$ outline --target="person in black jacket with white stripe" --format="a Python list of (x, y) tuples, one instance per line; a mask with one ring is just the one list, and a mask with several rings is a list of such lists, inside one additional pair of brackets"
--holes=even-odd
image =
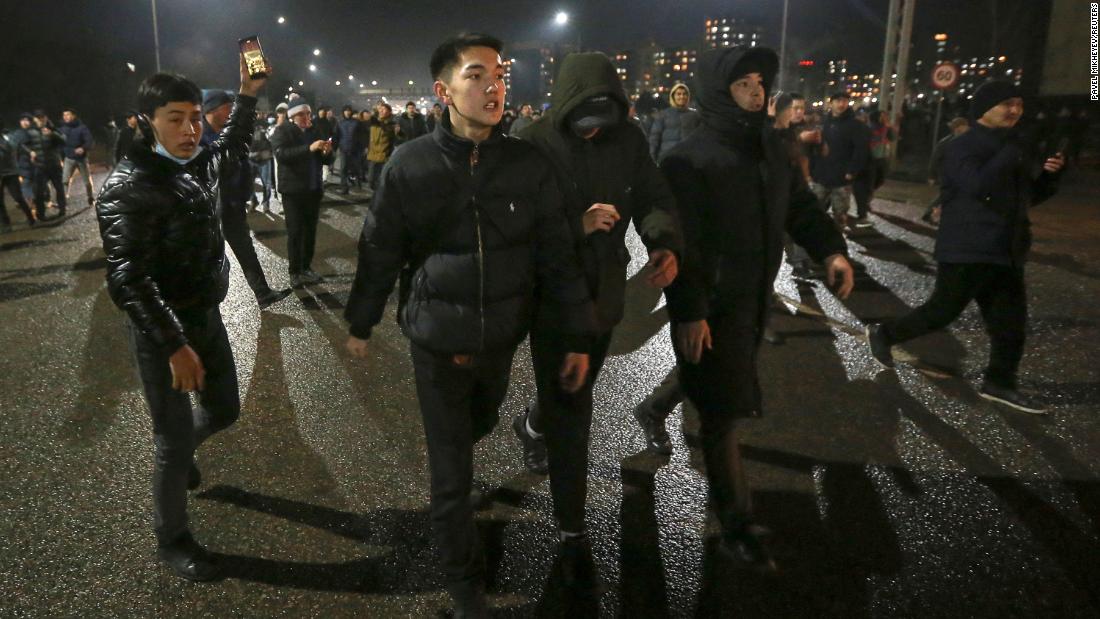
[[(250, 79), (242, 56), (240, 60), (241, 87), (236, 106), (219, 138), (204, 148), (199, 143), (202, 132), (201, 91), (191, 82), (177, 75), (158, 73), (145, 80), (138, 91), (139, 109), (147, 124), (141, 129), (145, 139), (137, 141), (105, 182), (95, 207), (107, 262), (108, 291), (115, 304), (129, 315), (131, 345), (151, 415), (155, 448), (153, 487), (154, 525), (160, 557), (182, 578), (197, 581), (216, 579), (219, 570), (188, 530), (186, 490), (198, 487), (201, 478), (194, 462), (195, 449), (208, 437), (234, 423), (241, 409), (234, 356), (218, 309), (229, 287), (229, 264), (217, 213), (216, 190), (218, 172), (223, 161), (246, 156), (255, 118), (256, 95), (265, 81)], [(198, 392), (199, 410), (193, 413), (189, 392)]]
[(431, 523), (444, 574), (458, 616), (485, 617), (485, 565), (474, 522), (471, 496), (474, 443), (494, 430), (507, 389), (514, 353), (529, 331), (538, 304), (551, 302), (560, 309), (562, 337), (569, 351), (558, 374), (565, 390), (574, 393), (587, 379), (592, 307), (551, 167), (533, 146), (502, 134), (500, 127), (505, 95), (500, 41), (487, 35), (465, 34), (442, 43), (431, 58), (435, 95), (449, 107), (435, 131), (398, 148), (384, 168), (360, 237), (358, 268), (346, 311), (351, 333), (346, 347), (353, 356), (366, 357), (370, 336), (400, 275), (401, 283), (398, 317), (401, 328), (410, 341), (431, 472)]

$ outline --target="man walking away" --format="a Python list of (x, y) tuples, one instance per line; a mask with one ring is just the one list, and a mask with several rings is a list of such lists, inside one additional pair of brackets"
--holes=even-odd
[[(88, 152), (94, 144), (91, 132), (88, 128), (77, 116), (75, 111), (71, 108), (65, 108), (62, 113), (63, 122), (59, 130), (64, 137), (65, 142), (64, 151), (64, 165), (62, 176), (66, 190), (65, 195), (68, 199), (70, 194), (68, 190), (75, 172), (79, 169), (85, 185), (87, 203), (92, 206), (94, 199), (94, 191), (87, 161)], [(62, 216), (65, 210), (60, 206), (62, 201), (59, 196), (58, 201)]]
[(946, 327), (960, 315), (972, 299), (977, 302), (992, 345), (980, 392), (981, 397), (1027, 413), (1045, 414), (1045, 407), (1018, 390), (1017, 375), (1024, 348), (1027, 325), (1027, 298), (1024, 280), (1024, 267), (1031, 242), (1029, 208), (1054, 195), (1065, 159), (1061, 152), (1045, 158), (1022, 141), (1016, 126), (1023, 113), (1023, 100), (1015, 85), (1006, 80), (992, 80), (975, 90), (971, 110), (974, 127), (947, 145), (943, 168), (943, 213), (934, 255), (939, 264), (933, 292), (925, 303), (901, 318), (867, 326), (867, 336), (872, 354), (884, 367), (894, 367), (890, 347)]

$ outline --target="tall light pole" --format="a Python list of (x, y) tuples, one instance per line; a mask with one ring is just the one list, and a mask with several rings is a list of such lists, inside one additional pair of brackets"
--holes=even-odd
[(779, 59), (779, 74), (777, 80), (776, 89), (782, 89), (784, 85), (784, 81), (786, 70), (786, 46), (788, 19), (788, 10), (789, 0), (784, 0), (781, 37), (781, 45)]
[(161, 68), (159, 46), (159, 38), (156, 7), (156, 0), (151, 0), (153, 24), (153, 28), (155, 51), (155, 60), (156, 70), (159, 74)]

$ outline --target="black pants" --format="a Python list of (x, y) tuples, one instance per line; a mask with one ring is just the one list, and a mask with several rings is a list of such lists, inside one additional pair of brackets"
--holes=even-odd
[(376, 190), (381, 176), (381, 172), (385, 164), (385, 162), (368, 161), (368, 167), (369, 185), (372, 191)]
[(972, 300), (976, 300), (991, 341), (990, 357), (984, 378), (993, 384), (1006, 388), (1015, 388), (1017, 371), (1023, 352), (1027, 319), (1027, 300), (1022, 267), (988, 264), (962, 264), (940, 263), (932, 295), (925, 303), (908, 314), (884, 325), (884, 331), (890, 344), (901, 343), (946, 327), (957, 318)]
[(870, 204), (874, 188), (874, 171), (870, 169), (866, 169), (857, 175), (852, 184), (852, 192), (857, 208), (857, 217), (861, 219), (867, 217), (870, 211)]
[(283, 203), (287, 232), (289, 272), (292, 276), (310, 269), (314, 253), (320, 205), (323, 193), (320, 191), (305, 193), (283, 194)]
[(211, 435), (232, 425), (239, 417), (240, 407), (237, 373), (232, 352), (219, 310), (215, 308), (189, 316), (179, 313), (189, 343), (201, 360), (205, 370), (205, 389), (198, 394), (199, 406), (193, 410), (190, 395), (172, 389), (172, 375), (168, 360), (173, 351), (166, 351), (130, 323), (130, 343), (151, 415), (155, 449), (153, 483), (154, 528), (159, 545), (170, 544), (187, 530), (188, 522), (186, 510), (188, 474), (196, 448)]
[(271, 290), (257, 256), (251, 234), (251, 230), (247, 221), (246, 204), (219, 203), (219, 213), (224, 237), (231, 248), (250, 287), (257, 297), (267, 293)]
[(350, 179), (354, 175), (357, 187), (361, 187), (363, 183), (362, 159), (358, 151), (354, 150), (352, 151), (342, 151), (343, 167), (341, 171), (341, 188), (344, 190), (349, 190), (351, 184)]
[(29, 222), (33, 220), (33, 216), (28, 204), (23, 196), (18, 175), (9, 175), (0, 179), (0, 224), (6, 225), (10, 225), (11, 221), (7, 213), (3, 192), (6, 190), (26, 217)]
[(594, 386), (606, 357), (611, 338), (611, 331), (599, 336), (591, 349), (589, 378), (581, 389), (571, 394), (561, 389), (559, 374), (566, 355), (570, 352), (556, 333), (543, 331), (531, 333), (531, 351), (538, 392), (537, 401), (529, 407), (528, 422), (535, 431), (544, 435), (547, 449), (551, 493), (556, 517), (561, 531), (580, 532), (585, 530), (584, 516), (587, 493), (587, 479), (590, 430), (593, 411), (593, 394)]
[(55, 192), (58, 209), (62, 214), (66, 209), (66, 188), (62, 176), (62, 168), (58, 166), (45, 166), (36, 168), (34, 178), (35, 190), (36, 212), (40, 220), (44, 218), (47, 204), (49, 200), (49, 185), (53, 186)]
[(451, 355), (438, 355), (413, 343), (411, 347), (419, 403), (423, 420), (428, 453), (431, 482), (430, 516), (434, 539), (442, 560), (442, 570), (453, 595), (460, 596), (469, 585), (483, 581), (485, 571), (484, 558), (474, 520), (474, 512), (470, 500), (473, 476), (473, 445), (491, 432), (499, 419), (499, 409), (506, 395), (515, 348), (476, 356), (469, 367), (456, 366)]

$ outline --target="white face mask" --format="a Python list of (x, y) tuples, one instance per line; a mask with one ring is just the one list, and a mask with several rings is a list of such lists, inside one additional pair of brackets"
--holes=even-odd
[(177, 157), (169, 153), (159, 141), (155, 145), (154, 150), (157, 154), (169, 159), (181, 165), (185, 165), (189, 163), (202, 153), (204, 149), (201, 145), (196, 147), (190, 157), (186, 158)]

